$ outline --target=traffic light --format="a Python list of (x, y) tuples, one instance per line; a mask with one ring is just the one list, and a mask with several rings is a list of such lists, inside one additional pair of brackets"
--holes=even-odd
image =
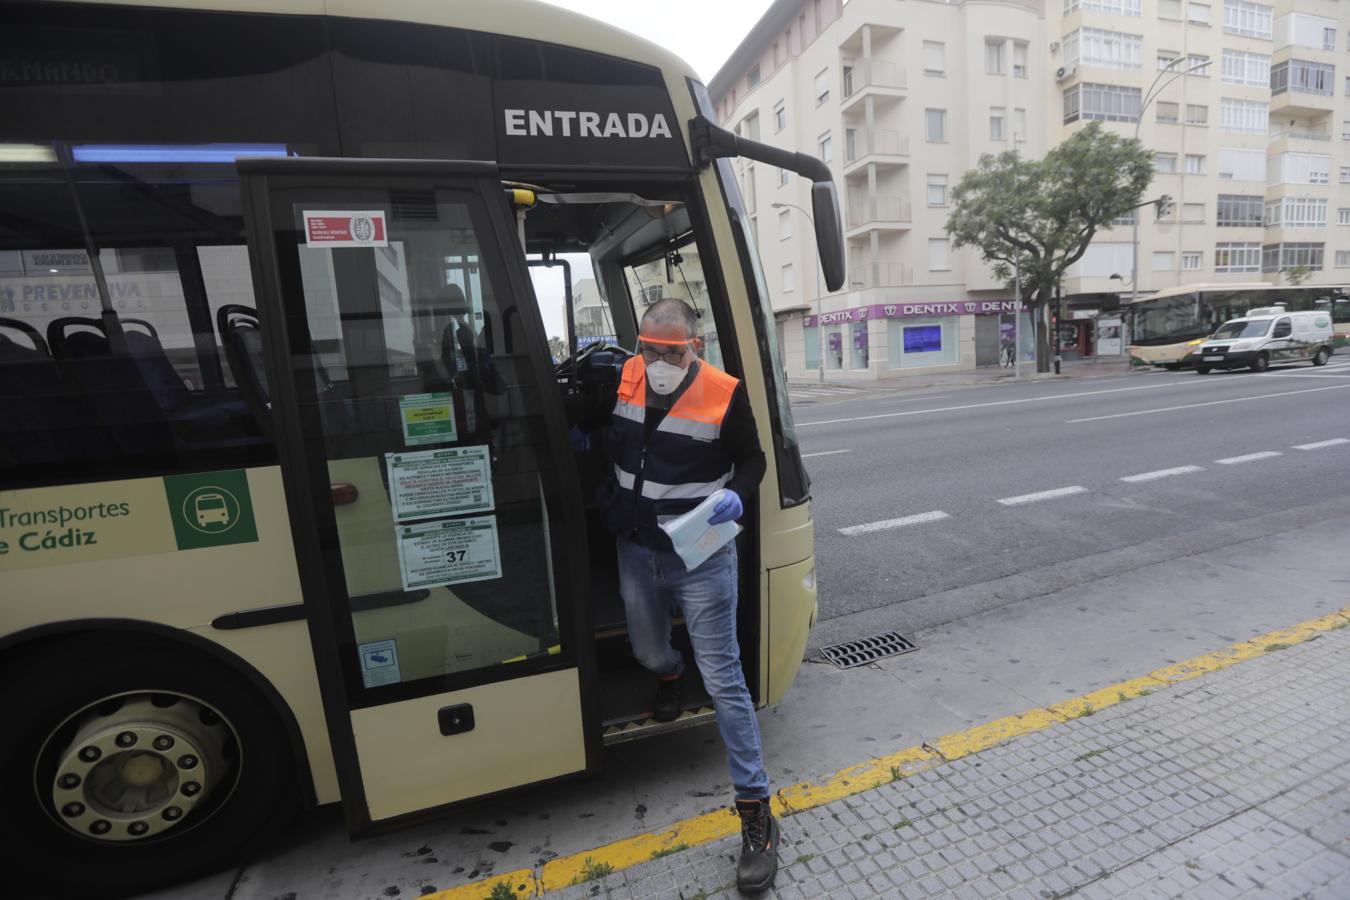
[(1170, 217), (1175, 207), (1174, 198), (1168, 194), (1162, 194), (1155, 202), (1155, 219), (1162, 220)]

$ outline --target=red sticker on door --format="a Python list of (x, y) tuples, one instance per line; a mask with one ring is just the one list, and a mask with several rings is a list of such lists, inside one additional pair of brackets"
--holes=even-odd
[(354, 247), (382, 247), (388, 244), (385, 212), (379, 210), (323, 210), (319, 211), (304, 211), (303, 216), (307, 246), (329, 248)]

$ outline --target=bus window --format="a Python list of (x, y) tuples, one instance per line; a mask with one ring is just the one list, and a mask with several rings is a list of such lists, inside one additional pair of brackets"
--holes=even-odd
[(694, 309), (699, 318), (699, 336), (702, 341), (700, 356), (718, 368), (725, 368), (716, 326), (710, 305), (707, 285), (698, 250), (691, 236), (681, 244), (663, 250), (657, 258), (625, 265), (624, 273), (635, 318), (639, 323), (646, 308), (659, 299), (674, 298), (684, 300)]

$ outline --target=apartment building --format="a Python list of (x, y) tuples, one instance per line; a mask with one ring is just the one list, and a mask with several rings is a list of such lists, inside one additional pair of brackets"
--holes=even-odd
[[(1242, 0), (781, 0), (772, 6), (709, 85), (720, 123), (744, 135), (819, 156), (832, 166), (844, 201), (849, 274), (842, 290), (822, 295), (809, 222), (809, 187), (793, 174), (749, 163), (740, 172), (776, 309), (780, 341), (791, 378), (814, 377), (822, 356), (830, 379), (881, 379), (921, 369), (940, 372), (996, 363), (1012, 329), (1012, 296), (971, 248), (953, 249), (944, 232), (951, 188), (982, 154), (1014, 149), (1036, 158), (1093, 120), (1124, 136), (1138, 135), (1157, 155), (1157, 174), (1145, 197), (1172, 196), (1175, 206), (1159, 221), (1150, 206), (1138, 213), (1138, 265), (1131, 216), (1112, 223), (1068, 274), (1062, 335), (1068, 356), (1096, 352), (1092, 319), (1119, 309), (1120, 299), (1189, 283), (1283, 283), (1292, 267), (1309, 285), (1350, 282), (1350, 18), (1335, 0), (1286, 0), (1271, 5)], [(1031, 351), (1024, 326), (1023, 358)]]

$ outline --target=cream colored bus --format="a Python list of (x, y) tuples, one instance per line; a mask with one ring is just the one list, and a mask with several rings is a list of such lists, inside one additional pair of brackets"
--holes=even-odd
[[(710, 720), (705, 694), (669, 727), (648, 720), (649, 683), (627, 649), (612, 546), (593, 501), (604, 460), (569, 441), (569, 427), (612, 388), (646, 302), (671, 293), (696, 303), (708, 352), (747, 385), (770, 464), (742, 535), (739, 634), (751, 692), (760, 706), (778, 701), (794, 679), (816, 608), (808, 482), (798, 453), (752, 221), (732, 164), (739, 155), (807, 176), (827, 284), (842, 284), (842, 241), (834, 186), (821, 162), (740, 139), (710, 123), (707, 95), (686, 66), (656, 47), (587, 19), (527, 0), (451, 3), (422, 0), (206, 0), (188, 4), (10, 2), (0, 7), (0, 767), (2, 883), (37, 879), (46, 890), (132, 892), (226, 865), (268, 838), (296, 806), (341, 801), (352, 833), (365, 834), (508, 791), (601, 770), (604, 744)], [(562, 274), (565, 258), (590, 265), (613, 339), (579, 345), (574, 325), (555, 360), (530, 274)]]

